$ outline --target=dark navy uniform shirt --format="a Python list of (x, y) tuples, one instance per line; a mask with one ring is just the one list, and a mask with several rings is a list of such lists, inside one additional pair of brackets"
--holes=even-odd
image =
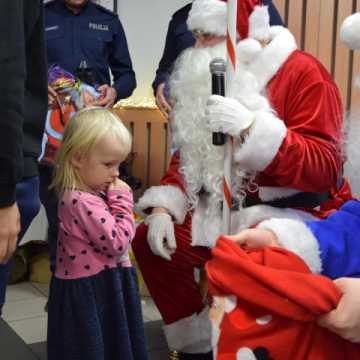
[(97, 85), (110, 84), (109, 67), (112, 73), (114, 82), (113, 86), (117, 92), (118, 99), (129, 97), (132, 93), (136, 86), (135, 74), (132, 68), (132, 64), (124, 31), (117, 15), (106, 9), (89, 1), (79, 14), (74, 14), (65, 5), (64, 0), (55, 0), (45, 4), (45, 25), (47, 48), (48, 62), (49, 66), (55, 63), (74, 75), (81, 61), (85, 60), (92, 71)]
[(192, 5), (191, 2), (174, 13), (168, 27), (164, 51), (157, 70), (155, 79), (152, 85), (155, 93), (158, 84), (165, 82), (171, 71), (174, 63), (179, 54), (185, 49), (194, 45), (195, 40), (192, 34), (188, 29), (186, 23), (189, 11), (190, 11)]
[[(189, 3), (174, 13), (168, 27), (164, 51), (157, 70), (155, 79), (152, 85), (155, 93), (158, 84), (165, 82), (171, 71), (175, 60), (183, 50), (194, 45), (195, 40), (192, 34), (188, 29), (186, 23), (189, 12), (193, 4)], [(269, 6), (270, 25), (283, 25), (282, 20), (275, 6), (273, 5), (271, 0), (263, 0), (263, 5)]]

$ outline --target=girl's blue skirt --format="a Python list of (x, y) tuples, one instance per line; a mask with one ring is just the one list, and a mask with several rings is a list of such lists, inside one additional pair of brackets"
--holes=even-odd
[(148, 360), (144, 331), (141, 307), (136, 273), (134, 268), (119, 267), (105, 270), (91, 277), (72, 280), (65, 280), (53, 277), (50, 288), (48, 315), (48, 360)]

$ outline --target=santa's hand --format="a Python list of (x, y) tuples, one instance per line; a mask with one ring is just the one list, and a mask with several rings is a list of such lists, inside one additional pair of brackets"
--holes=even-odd
[(227, 98), (217, 95), (211, 95), (207, 101), (206, 115), (209, 126), (212, 132), (219, 132), (231, 135), (231, 136), (236, 137), (240, 136), (243, 131), (248, 129), (252, 124), (254, 120), (254, 114), (235, 99)]
[(154, 254), (162, 257), (167, 260), (171, 261), (171, 255), (175, 252), (176, 248), (176, 242), (174, 232), (174, 225), (170, 215), (165, 213), (153, 213), (146, 218), (145, 223), (148, 227), (147, 239), (149, 244), (150, 248)]

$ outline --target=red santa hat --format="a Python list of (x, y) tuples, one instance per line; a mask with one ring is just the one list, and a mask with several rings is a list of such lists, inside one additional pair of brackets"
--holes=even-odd
[[(195, 0), (190, 11), (187, 22), (188, 28), (192, 31), (199, 30), (208, 33), (220, 36), (226, 35), (227, 31), (227, 5), (226, 0)], [(267, 40), (269, 36), (269, 14), (266, 6), (262, 6), (262, 0), (237, 0), (237, 30), (240, 37), (242, 39), (249, 37), (259, 40)]]

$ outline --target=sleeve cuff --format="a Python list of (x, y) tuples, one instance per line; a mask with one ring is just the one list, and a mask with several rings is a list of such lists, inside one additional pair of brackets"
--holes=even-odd
[(289, 219), (277, 219), (273, 218), (262, 222), (256, 228), (266, 229), (275, 233), (281, 246), (299, 256), (307, 265), (313, 273), (321, 274), (322, 268), (319, 246), (317, 240), (311, 231), (306, 225), (306, 224), (300, 221)]
[(276, 117), (271, 112), (265, 111), (260, 111), (256, 113), (255, 121), (250, 129), (250, 133), (242, 144), (237, 144), (234, 154), (234, 160), (240, 164), (241, 168), (251, 171), (263, 171), (274, 159), (287, 133), (287, 129), (283, 121)]
[(162, 186), (154, 186), (148, 189), (144, 194), (139, 200), (135, 207), (136, 211), (143, 212), (150, 208), (159, 207), (165, 207), (174, 218), (177, 224), (183, 224), (187, 211), (187, 198), (185, 194), (178, 188), (174, 186), (166, 185)]
[(166, 73), (158, 73), (152, 84), (153, 92), (154, 90), (154, 95), (156, 95), (156, 91), (159, 84), (163, 83), (167, 80), (168, 76)]

